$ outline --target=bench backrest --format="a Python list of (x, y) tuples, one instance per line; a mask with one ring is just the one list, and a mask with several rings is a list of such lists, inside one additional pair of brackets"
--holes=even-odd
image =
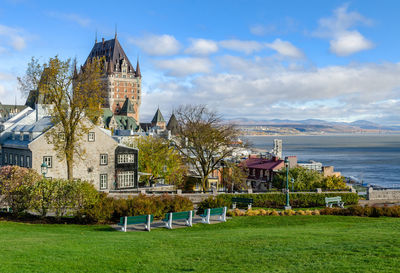
[[(142, 215), (138, 216), (131, 216), (127, 217), (127, 225), (134, 224), (138, 224), (147, 223), (147, 215)], [(124, 225), (124, 218), (126, 217), (120, 217), (120, 224)], [(154, 216), (152, 214), (150, 217), (150, 222), (154, 222), (153, 221)]]
[[(194, 217), (194, 211), (185, 211), (183, 212), (173, 212), (172, 215), (172, 219), (175, 220), (185, 219), (189, 219), (190, 215), (190, 213), (192, 213), (192, 217)], [(169, 220), (170, 213), (166, 213), (165, 215), (165, 219), (168, 220)]]
[(253, 199), (251, 198), (247, 198), (233, 197), (232, 200), (232, 202), (237, 203), (242, 203), (251, 204), (253, 203)]
[(223, 214), (224, 208), (222, 207), (220, 208), (211, 208), (210, 211), (210, 215), (219, 215)]
[(326, 203), (331, 202), (341, 202), (341, 197), (339, 196), (335, 197), (325, 197), (325, 201)]

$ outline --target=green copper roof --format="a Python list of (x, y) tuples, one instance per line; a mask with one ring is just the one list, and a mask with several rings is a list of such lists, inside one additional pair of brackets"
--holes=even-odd
[(127, 115), (129, 113), (135, 113), (134, 108), (132, 104), (130, 99), (128, 98), (127, 97), (120, 111), (120, 115)]
[(114, 118), (117, 124), (120, 129), (131, 130), (132, 130), (136, 131), (138, 126), (134, 118), (120, 115), (115, 115)]
[(154, 116), (151, 123), (155, 124), (159, 122), (165, 122), (165, 121), (158, 107), (157, 111)]

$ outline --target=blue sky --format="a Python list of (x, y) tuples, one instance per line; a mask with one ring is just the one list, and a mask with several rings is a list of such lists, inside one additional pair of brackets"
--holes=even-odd
[(139, 55), (143, 79), (143, 98), (141, 110), (141, 121), (149, 120), (159, 105), (165, 116), (169, 115), (173, 108), (186, 103), (203, 103), (220, 112), (227, 118), (247, 117), (253, 119), (296, 119), (319, 118), (334, 121), (350, 121), (365, 119), (384, 124), (400, 124), (400, 43), (398, 34), (400, 2), (396, 1), (220, 1), (98, 1), (54, 1), (0, 0), (0, 102), (5, 103), (24, 102), (17, 88), (16, 77), (23, 75), (31, 55), (40, 58), (43, 62), (58, 54), (61, 58), (76, 57), (80, 63), (84, 62), (93, 45), (96, 31), (99, 39), (113, 39), (116, 25), (118, 30), (118, 38), (133, 63)]

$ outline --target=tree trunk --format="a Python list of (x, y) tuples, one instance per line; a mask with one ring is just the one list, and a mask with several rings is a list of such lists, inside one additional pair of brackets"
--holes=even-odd
[(207, 177), (208, 176), (202, 178), (202, 184), (203, 192), (205, 193), (207, 189)]
[(74, 159), (66, 157), (68, 158), (66, 159), (67, 165), (67, 179), (69, 180), (73, 180), (73, 160)]

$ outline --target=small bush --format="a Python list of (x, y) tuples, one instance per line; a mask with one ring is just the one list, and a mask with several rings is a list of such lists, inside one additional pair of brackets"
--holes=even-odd
[(203, 214), (205, 209), (211, 208), (228, 207), (228, 209), (231, 205), (231, 203), (223, 197), (225, 196), (223, 195), (216, 196), (218, 197), (211, 196), (201, 202), (198, 207), (197, 214)]

